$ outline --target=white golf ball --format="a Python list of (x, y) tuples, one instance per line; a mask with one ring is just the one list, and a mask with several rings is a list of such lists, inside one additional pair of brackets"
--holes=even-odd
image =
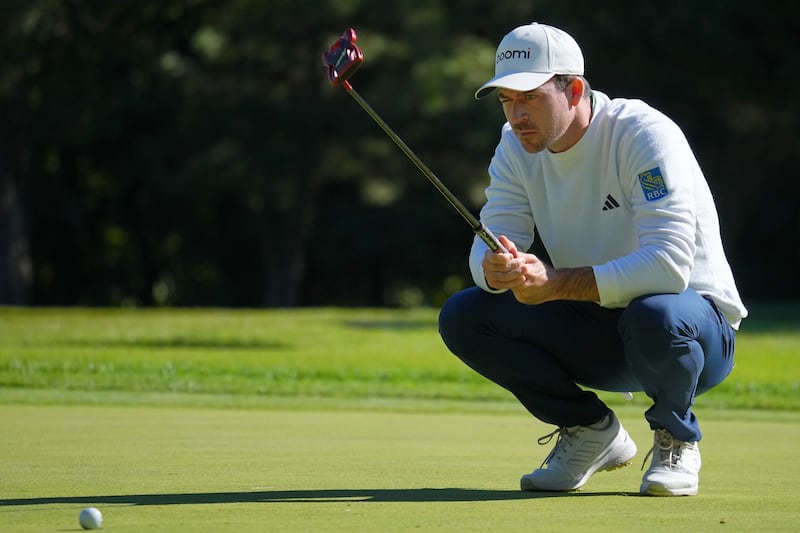
[(79, 522), (82, 527), (87, 530), (100, 528), (102, 521), (102, 514), (97, 508), (91, 507), (81, 510), (79, 517)]

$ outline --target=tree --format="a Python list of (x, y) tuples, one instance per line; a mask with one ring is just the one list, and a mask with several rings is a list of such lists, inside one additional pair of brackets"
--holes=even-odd
[(328, 84), (319, 58), (348, 26), (355, 26), (367, 61), (353, 80), (359, 92), (466, 205), (477, 213), (483, 199), (487, 168), (503, 118), (495, 101), (473, 101), (471, 92), (491, 74), (496, 41), (514, 26), (537, 19), (569, 30), (583, 46), (590, 83), (613, 96), (640, 97), (674, 118), (688, 135), (718, 200), (725, 243), (743, 293), (769, 297), (797, 297), (800, 283), (790, 270), (799, 252), (790, 245), (799, 226), (793, 156), (798, 140), (798, 102), (781, 94), (797, 80), (797, 34), (792, 4), (773, 9), (741, 2), (709, 2), (701, 6), (682, 0), (662, 7), (618, 1), (604, 2), (406, 0), (386, 3), (363, 0), (152, 0), (104, 2), (85, 0), (4, 1), (0, 15), (0, 112), (0, 301), (44, 305), (196, 305), (247, 306), (436, 304), (450, 292), (469, 282), (465, 256), (472, 236), (457, 215), (374, 123), (343, 91)]

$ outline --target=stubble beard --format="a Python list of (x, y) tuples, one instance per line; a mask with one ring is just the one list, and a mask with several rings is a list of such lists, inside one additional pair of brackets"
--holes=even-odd
[(546, 149), (550, 149), (561, 140), (562, 140), (567, 133), (567, 128), (559, 129), (558, 125), (560, 124), (559, 120), (554, 120), (545, 128), (540, 127), (531, 132), (526, 134), (526, 129), (524, 125), (513, 126), (515, 135), (522, 146), (527, 152), (532, 154), (540, 152)]
[(538, 130), (533, 133), (524, 134), (522, 129), (515, 131), (516, 137), (526, 152), (531, 154), (538, 153), (544, 150), (557, 140), (557, 138), (554, 132), (548, 132), (546, 133)]

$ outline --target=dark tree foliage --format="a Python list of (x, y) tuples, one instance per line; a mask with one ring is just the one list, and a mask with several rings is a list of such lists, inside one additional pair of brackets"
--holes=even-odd
[(472, 233), (427, 181), (345, 92), (328, 84), (319, 56), (348, 26), (356, 27), (367, 60), (353, 81), (358, 91), (474, 213), (480, 209), (488, 164), (503, 120), (496, 101), (473, 101), (472, 91), (492, 73), (495, 44), (512, 27), (538, 19), (570, 31), (583, 47), (591, 85), (613, 96), (642, 98), (674, 118), (686, 132), (716, 196), (726, 248), (746, 300), (799, 298), (796, 206), (800, 106), (794, 92), (799, 74), (797, 6), (773, 1), (644, 2), (421, 0), (374, 2), (366, 0), (118, 0), (14, 0), (0, 5), (0, 303), (43, 305), (297, 306), (302, 305), (437, 305), (452, 291), (470, 283), (466, 260)]

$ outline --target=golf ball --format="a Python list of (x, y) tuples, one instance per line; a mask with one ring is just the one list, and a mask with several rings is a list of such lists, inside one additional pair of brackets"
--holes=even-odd
[(87, 530), (99, 528), (102, 523), (102, 514), (97, 508), (91, 507), (81, 510), (79, 517), (79, 522), (82, 527)]

